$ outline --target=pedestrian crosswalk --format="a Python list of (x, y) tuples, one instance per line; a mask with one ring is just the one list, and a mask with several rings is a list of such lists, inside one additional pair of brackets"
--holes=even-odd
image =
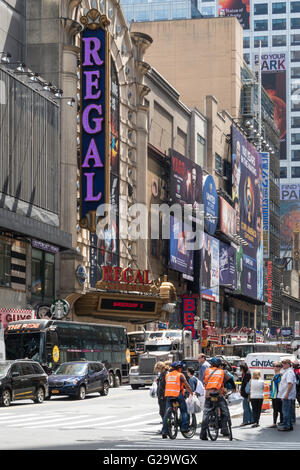
[(160, 424), (157, 411), (153, 412), (141, 413), (133, 416), (131, 415), (125, 418), (117, 414), (102, 415), (82, 414), (77, 414), (73, 412), (63, 412), (62, 411), (49, 413), (33, 413), (29, 412), (20, 414), (14, 413), (3, 416), (0, 415), (0, 424), (1, 428), (19, 428), (30, 429), (57, 428), (66, 430), (87, 429), (95, 429), (99, 428), (107, 430), (114, 430), (118, 429), (136, 432), (137, 430), (147, 428), (147, 430), (153, 429), (154, 432), (160, 428)]

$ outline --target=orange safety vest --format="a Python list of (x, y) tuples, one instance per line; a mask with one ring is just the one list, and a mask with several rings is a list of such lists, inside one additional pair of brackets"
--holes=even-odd
[(224, 371), (223, 369), (211, 368), (207, 368), (205, 372), (204, 379), (205, 389), (207, 390), (211, 389), (215, 389), (219, 390), (223, 388), (224, 378)]
[(180, 378), (181, 373), (176, 370), (174, 370), (166, 375), (165, 382), (166, 380), (165, 391), (165, 397), (178, 397), (181, 391), (182, 392), (183, 392), (184, 386), (183, 382), (182, 384)]

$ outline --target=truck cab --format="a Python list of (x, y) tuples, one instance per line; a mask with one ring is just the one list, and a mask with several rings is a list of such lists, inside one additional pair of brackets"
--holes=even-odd
[(145, 353), (139, 356), (139, 365), (132, 367), (129, 372), (129, 383), (133, 389), (137, 389), (142, 386), (151, 385), (155, 378), (154, 369), (155, 364), (160, 361), (173, 361), (183, 360), (184, 357), (190, 357), (192, 354), (192, 332), (185, 330), (169, 329), (171, 330), (162, 330), (150, 332), (146, 341), (145, 342)]

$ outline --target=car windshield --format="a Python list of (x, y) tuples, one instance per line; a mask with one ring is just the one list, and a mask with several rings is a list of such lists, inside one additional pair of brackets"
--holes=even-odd
[(87, 364), (73, 363), (64, 363), (63, 365), (62, 363), (54, 373), (56, 375), (83, 375), (86, 373), (87, 369)]
[(4, 363), (0, 363), (0, 375), (5, 375), (10, 365), (11, 364)]
[(146, 351), (150, 351), (148, 352), (155, 351), (170, 351), (171, 349), (171, 345), (147, 345), (146, 347)]

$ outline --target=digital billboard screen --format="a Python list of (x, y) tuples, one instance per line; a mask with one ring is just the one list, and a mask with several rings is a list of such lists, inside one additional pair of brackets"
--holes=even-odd
[(201, 250), (201, 272), (200, 281), (202, 297), (203, 299), (213, 301), (218, 303), (219, 301), (219, 240), (216, 239), (205, 233), (203, 233), (203, 242)]
[(250, 0), (219, 0), (219, 16), (225, 16), (236, 17), (240, 24), (241, 24), (242, 28), (246, 30), (250, 28)]

